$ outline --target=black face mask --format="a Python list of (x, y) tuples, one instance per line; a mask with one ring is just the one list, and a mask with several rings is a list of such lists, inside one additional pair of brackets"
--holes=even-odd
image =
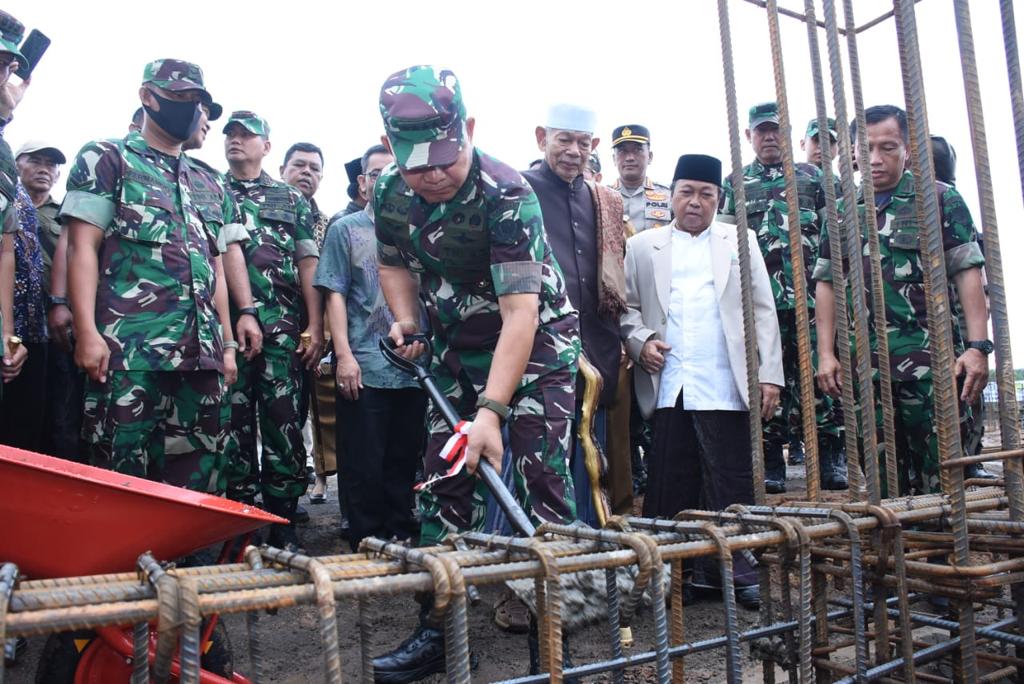
[(150, 91), (161, 107), (157, 112), (147, 106), (144, 107), (146, 112), (161, 129), (176, 140), (186, 141), (197, 130), (201, 116), (201, 109), (199, 103), (191, 101), (178, 101), (166, 99), (155, 92)]

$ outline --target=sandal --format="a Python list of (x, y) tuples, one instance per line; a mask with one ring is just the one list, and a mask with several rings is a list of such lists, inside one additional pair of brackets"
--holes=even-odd
[(515, 594), (511, 589), (506, 588), (494, 605), (494, 622), (502, 630), (512, 633), (528, 633), (530, 625), (530, 612), (527, 606)]

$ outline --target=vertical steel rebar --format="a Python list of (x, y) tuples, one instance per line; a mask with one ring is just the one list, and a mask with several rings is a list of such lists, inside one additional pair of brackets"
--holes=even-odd
[[(899, 491), (899, 484), (896, 455), (895, 421), (888, 336), (876, 334), (877, 353), (880, 387), (887, 496), (896, 496)], [(852, 0), (843, 0), (848, 60), (855, 115), (858, 131), (865, 131), (864, 105), (855, 19)], [(885, 304), (879, 240), (876, 214), (872, 211), (866, 211), (864, 216), (869, 250), (870, 272), (870, 288), (876, 321), (884, 320)], [(874, 188), (869, 174), (863, 175), (861, 185), (865, 207), (875, 207)], [(856, 153), (860, 158), (868, 159), (868, 148), (866, 135), (861, 135), (857, 141)], [(846, 126), (844, 120), (840, 125)]]
[(131, 684), (149, 684), (149, 665), (148, 658), (150, 638), (150, 634), (148, 622), (137, 622), (133, 627), (133, 650)]
[[(18, 576), (18, 570), (16, 565), (12, 563), (4, 563), (0, 568), (0, 651), (4, 651), (6, 646), (6, 617), (8, 609), (8, 605)], [(5, 663), (5, 654), (0, 654), (4, 656), (0, 660), (0, 684), (3, 684), (4, 679)]]
[(736, 86), (728, 5), (728, 0), (718, 0), (718, 15), (728, 117), (728, 122), (733, 173), (732, 182), (736, 205), (737, 252), (740, 269), (749, 407), (749, 426), (753, 465), (753, 485), (755, 504), (763, 504), (765, 500), (764, 467), (762, 435), (763, 430), (759, 410), (761, 402), (753, 308), (749, 243), (746, 210), (746, 197), (743, 179), (743, 164), (740, 144)]
[(808, 303), (810, 300), (806, 278), (807, 271), (803, 253), (803, 235), (792, 144), (792, 133), (782, 51), (777, 0), (768, 0), (766, 5), (782, 147), (782, 153), (788, 220), (789, 247), (793, 276), (799, 375), (800, 409), (805, 454), (807, 499), (814, 501), (820, 498), (819, 456), (816, 411)]
[[(1001, 444), (1003, 450), (1019, 448), (1021, 444), (1019, 407), (1017, 402), (1003, 267), (984, 117), (969, 5), (962, 0), (954, 0), (955, 17), (974, 156), (986, 260), (990, 312), (994, 336)], [(1000, 2), (1002, 24), (1022, 184), (1024, 180), (1024, 105), (1021, 95), (1020, 68), (1016, 47), (1016, 34), (1012, 3)], [(1019, 459), (1010, 459), (1002, 462), (1010, 520), (1024, 520), (1024, 466)], [(1024, 632), (1024, 587), (1014, 583), (1009, 589), (1017, 607), (1018, 630)], [(1017, 658), (1024, 657), (1024, 649), (1017, 649)], [(1018, 668), (1019, 678), (1024, 679), (1024, 668)]]
[[(849, 260), (849, 283), (856, 350), (857, 385), (861, 418), (864, 429), (860, 431), (863, 444), (864, 473), (868, 499), (872, 504), (878, 504), (881, 498), (879, 478), (874, 393), (868, 324), (868, 309), (865, 296), (865, 280), (863, 268), (863, 250), (852, 159), (852, 149), (849, 128), (837, 124), (837, 140), (839, 151), (841, 184), (843, 193), (843, 216), (839, 225)], [(835, 0), (822, 0), (830, 69), (830, 75), (837, 122), (848, 120), (835, 4)], [(853, 382), (851, 369), (843, 368), (843, 384)], [(838, 335), (847, 335), (847, 330), (837, 330)], [(881, 333), (885, 334), (884, 322)]]
[[(850, 500), (862, 500), (865, 492), (864, 479), (859, 461), (858, 424), (855, 394), (850, 371), (852, 364), (849, 334), (849, 308), (847, 296), (847, 280), (843, 267), (843, 243), (838, 218), (835, 175), (832, 166), (833, 152), (830, 136), (822, 136), (821, 141), (822, 165), (826, 203), (826, 221), (829, 228), (829, 246), (831, 251), (832, 279), (835, 307), (836, 346), (840, 363), (847, 380), (841, 386), (841, 397), (844, 421), (844, 436), (847, 460)], [(819, 130), (828, 130), (820, 50), (818, 39), (814, 0), (805, 0), (805, 11), (812, 76)]]
[[(916, 194), (919, 226), (923, 229), (920, 241), (925, 281), (934, 404), (934, 418), (940, 460), (962, 457), (951, 328), (952, 323), (942, 236), (942, 223), (935, 181), (914, 5), (913, 0), (896, 0), (897, 35), (902, 69), (906, 87), (907, 114), (911, 140), (911, 163), (916, 182)], [(942, 490), (950, 500), (949, 520), (953, 533), (953, 559), (959, 565), (968, 566), (971, 562), (967, 525), (963, 470), (959, 468), (940, 468)], [(977, 679), (976, 639), (973, 603), (969, 599), (960, 602), (957, 608), (961, 625), (959, 659), (955, 664), (958, 678), (971, 682)]]
[[(617, 582), (617, 572), (613, 567), (605, 570), (606, 589), (608, 613), (609, 642), (612, 658), (621, 658), (623, 655), (621, 633), (620, 609), (619, 594)], [(611, 675), (615, 684), (624, 684), (624, 671), (617, 670)]]

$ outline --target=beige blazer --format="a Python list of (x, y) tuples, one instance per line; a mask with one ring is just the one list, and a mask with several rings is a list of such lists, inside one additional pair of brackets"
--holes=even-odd
[[(671, 237), (676, 225), (674, 221), (668, 225), (644, 231), (627, 240), (625, 263), (627, 304), (629, 310), (620, 317), (620, 334), (630, 356), (637, 363), (633, 375), (638, 404), (644, 417), (650, 417), (655, 410), (660, 384), (660, 373), (649, 374), (638, 364), (642, 348), (649, 339), (665, 339), (671, 290), (672, 260)], [(745, 347), (736, 226), (715, 221), (710, 225), (713, 278), (733, 376), (739, 393), (749, 408)], [(771, 285), (761, 252), (753, 232), (747, 231), (751, 262), (755, 327), (759, 361), (759, 379), (762, 384), (784, 385), (780, 336)]]

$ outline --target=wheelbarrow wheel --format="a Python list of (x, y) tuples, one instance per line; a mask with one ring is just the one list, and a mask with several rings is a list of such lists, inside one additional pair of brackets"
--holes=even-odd
[[(97, 639), (95, 632), (86, 630), (73, 632), (53, 634), (49, 636), (43, 648), (35, 678), (35, 684), (74, 684), (79, 666), (89, 668), (83, 675), (83, 681), (100, 683), (129, 681), (131, 668), (111, 647)], [(219, 620), (212, 633), (210, 646), (202, 656), (201, 665), (204, 670), (231, 679), (233, 672), (233, 661), (229, 636), (222, 620)]]

